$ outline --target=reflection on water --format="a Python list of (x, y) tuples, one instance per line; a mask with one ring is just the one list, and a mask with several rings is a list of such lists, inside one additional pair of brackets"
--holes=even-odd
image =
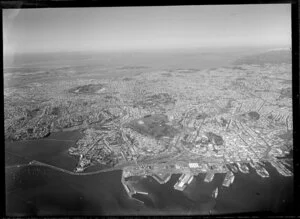
[[(271, 178), (261, 178), (252, 169), (249, 174), (238, 173), (233, 184), (229, 188), (221, 187), (224, 174), (216, 174), (214, 180), (210, 183), (204, 183), (204, 173), (197, 176), (183, 192), (172, 189), (180, 175), (173, 175), (166, 184), (159, 184), (151, 177), (142, 178), (136, 177), (134, 185), (137, 191), (146, 192), (150, 195), (137, 194), (133, 197), (143, 200), (144, 204), (129, 198), (121, 183), (121, 171), (115, 171), (92, 175), (82, 176), (70, 175), (47, 167), (37, 166), (14, 166), (18, 164), (25, 164), (33, 159), (67, 169), (73, 170), (77, 160), (67, 154), (67, 149), (73, 145), (72, 141), (56, 141), (38, 140), (36, 141), (18, 142), (6, 144), (6, 200), (7, 214), (12, 216), (25, 215), (151, 215), (178, 215), (217, 214), (243, 212), (270, 211), (277, 213), (292, 211), (293, 177), (284, 177), (278, 174), (272, 166), (266, 165)], [(65, 133), (69, 140), (78, 138), (78, 132)], [(219, 195), (215, 200), (211, 195), (215, 187), (219, 187)], [(63, 140), (62, 135), (57, 134), (56, 138)]]

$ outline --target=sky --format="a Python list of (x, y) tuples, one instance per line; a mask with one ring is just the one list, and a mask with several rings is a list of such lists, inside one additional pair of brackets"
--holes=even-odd
[(187, 6), (129, 7), (74, 8), (26, 9), (3, 9), (3, 37), (4, 55), (23, 53), (64, 52), (83, 51), (110, 51), (148, 49), (158, 49), (208, 47), (272, 46), (277, 47), (291, 46), (291, 6), (287, 4), (261, 4), (259, 5), (209, 5)]

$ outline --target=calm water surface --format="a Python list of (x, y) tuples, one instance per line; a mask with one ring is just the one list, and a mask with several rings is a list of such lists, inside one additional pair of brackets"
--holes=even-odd
[[(135, 197), (145, 202), (144, 205), (128, 197), (121, 183), (121, 171), (117, 171), (85, 176), (70, 175), (47, 167), (30, 166), (16, 167), (8, 167), (17, 164), (25, 164), (34, 159), (66, 169), (73, 170), (76, 164), (76, 159), (67, 154), (67, 149), (74, 144), (80, 133), (76, 132), (60, 133), (49, 136), (48, 139), (10, 143), (6, 143), (6, 200), (6, 206), (7, 214), (12, 216), (25, 215), (152, 215), (177, 215), (220, 214), (244, 212), (271, 211), (275, 213), (292, 211), (293, 203), (293, 177), (284, 177), (279, 175), (274, 168), (269, 165), (267, 168), (270, 173), (270, 178), (260, 178), (252, 169), (250, 174), (237, 173), (234, 184), (227, 188), (221, 186), (225, 174), (217, 174), (211, 183), (204, 183), (204, 173), (197, 176), (183, 192), (172, 189), (180, 175), (173, 175), (168, 183), (160, 185), (152, 177), (140, 178), (134, 178), (137, 191), (149, 192), (149, 195), (136, 195)], [(211, 197), (211, 192), (219, 186), (219, 194), (216, 200)], [(56, 141), (49, 139), (58, 139)]]

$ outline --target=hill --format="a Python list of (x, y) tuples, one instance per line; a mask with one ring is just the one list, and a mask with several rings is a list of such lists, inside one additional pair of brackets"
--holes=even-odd
[(284, 63), (291, 64), (291, 58), (292, 60), (291, 51), (289, 50), (273, 50), (267, 52), (254, 55), (248, 56), (243, 57), (235, 61), (233, 64), (237, 65), (246, 64), (251, 64), (262, 65), (267, 63), (274, 64), (279, 64)]

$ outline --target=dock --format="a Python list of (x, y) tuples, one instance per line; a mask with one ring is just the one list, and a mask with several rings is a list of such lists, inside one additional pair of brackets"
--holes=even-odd
[(246, 164), (238, 163), (237, 164), (237, 165), (240, 171), (241, 172), (245, 174), (249, 173), (249, 169)]
[(136, 194), (149, 195), (148, 192), (137, 191)]
[(269, 174), (267, 170), (262, 166), (257, 163), (252, 162), (254, 163), (251, 164), (250, 162), (250, 164), (253, 169), (255, 169), (256, 173), (263, 178), (269, 177)]
[(293, 176), (293, 173), (289, 170), (279, 161), (274, 159), (275, 160), (271, 160), (270, 162), (273, 167), (275, 167), (278, 172), (282, 175), (287, 177), (289, 176)]
[(238, 171), (238, 168), (232, 163), (228, 163), (230, 164), (227, 164), (229, 170), (230, 170), (235, 173), (239, 172)]
[(205, 177), (204, 182), (208, 182), (207, 183), (211, 182), (214, 178), (214, 172), (207, 172)]
[(263, 178), (265, 178), (269, 177), (269, 174), (265, 168), (261, 167), (262, 168), (256, 169), (256, 173)]
[(153, 174), (151, 175), (158, 183), (163, 184), (167, 183), (170, 179), (171, 178), (171, 174), (167, 173), (168, 174), (159, 173), (161, 174)]
[(190, 184), (194, 177), (194, 176), (189, 173), (187, 174), (182, 174), (177, 182), (174, 186), (174, 189), (181, 191), (182, 191), (186, 188), (187, 184)]
[(213, 189), (212, 196), (213, 198), (217, 198), (218, 194), (218, 186), (214, 191)]
[(233, 184), (234, 178), (234, 174), (230, 171), (228, 172), (227, 172), (223, 181), (222, 185), (225, 187), (229, 187), (232, 182)]

